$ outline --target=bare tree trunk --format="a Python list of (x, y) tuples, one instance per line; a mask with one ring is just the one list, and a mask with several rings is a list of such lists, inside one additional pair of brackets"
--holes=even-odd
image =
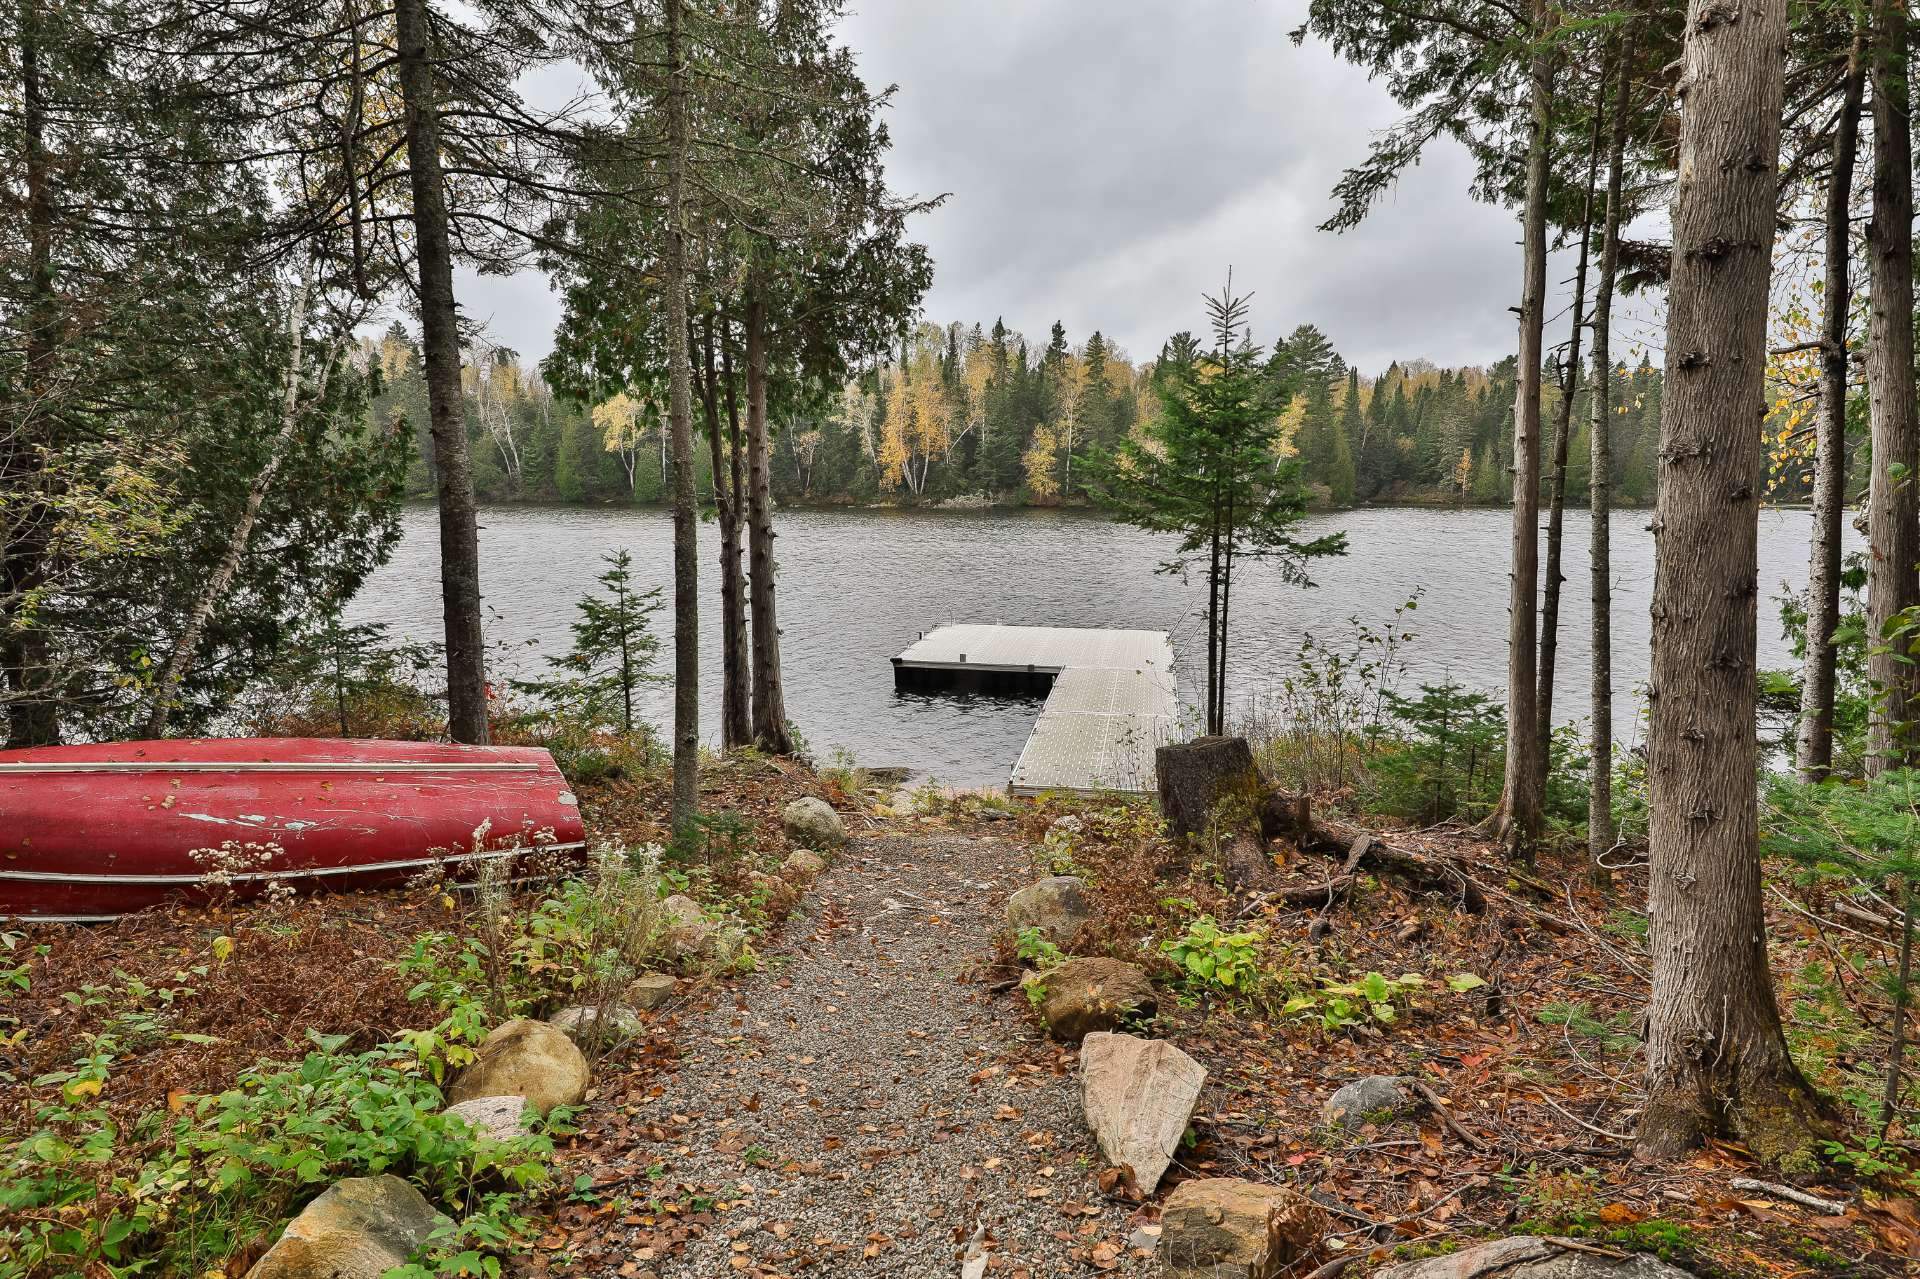
[(54, 517), (46, 457), (55, 448), (58, 416), (53, 400), (59, 319), (52, 253), (54, 235), (53, 162), (46, 145), (47, 95), (41, 72), (38, 0), (20, 0), (19, 48), (21, 125), (26, 185), (27, 270), (29, 291), (24, 348), (28, 396), (0, 427), (0, 480), (17, 501), (6, 522), (4, 555), (0, 557), (0, 597), (7, 605), (0, 619), (0, 661), (5, 673), (9, 747), (57, 744), (61, 736), (60, 708), (53, 686), (53, 647), (44, 625), (34, 618), (32, 597), (47, 586)]
[(1580, 382), (1582, 333), (1585, 322), (1586, 286), (1606, 94), (1606, 74), (1602, 71), (1592, 125), (1571, 314), (1571, 323), (1555, 429), (1537, 684), (1537, 790), (1544, 800), (1550, 757), (1560, 600), (1564, 578), (1561, 573), (1567, 464), (1574, 404)]
[(1810, 1159), (1820, 1126), (1817, 1101), (1788, 1054), (1770, 976), (1757, 840), (1756, 741), (1757, 534), (1766, 335), (1786, 40), (1786, 0), (1747, 0), (1730, 20), (1720, 0), (1692, 0), (1686, 29), (1679, 147), (1657, 508), (1650, 706), (1652, 988), (1648, 1007), (1647, 1100), (1637, 1143), (1642, 1156), (1667, 1159), (1722, 1134), (1737, 1136), (1758, 1159), (1776, 1165)]
[(442, 171), (432, 36), (426, 0), (394, 0), (417, 263), (423, 358), (437, 486), (450, 737), (457, 742), (485, 744), (489, 736), (476, 505), (462, 401), (459, 334), (453, 279), (450, 227)]
[(770, 490), (771, 446), (767, 423), (768, 389), (767, 314), (762, 282), (755, 273), (749, 275), (745, 317), (746, 343), (749, 580), (752, 630), (752, 710), (754, 738), (763, 750), (776, 754), (793, 754), (795, 747), (785, 708), (776, 607), (776, 575), (772, 503)]
[(1540, 410), (1543, 322), (1546, 267), (1546, 214), (1551, 117), (1551, 53), (1546, 45), (1549, 11), (1543, 0), (1535, 0), (1530, 38), (1536, 43), (1530, 66), (1531, 136), (1528, 158), (1523, 244), (1523, 295), (1520, 314), (1515, 415), (1506, 759), (1503, 792), (1497, 815), (1497, 836), (1511, 859), (1531, 861), (1541, 830), (1544, 797), (1540, 785), (1544, 747), (1538, 732), (1537, 633), (1541, 421)]
[(1868, 226), (1870, 297), (1867, 367), (1871, 412), (1872, 459), (1868, 518), (1869, 545), (1868, 616), (1872, 639), (1867, 668), (1876, 693), (1869, 725), (1867, 772), (1872, 775), (1903, 763), (1915, 755), (1910, 726), (1915, 670), (1904, 658), (1909, 641), (1890, 636), (1889, 629), (1920, 601), (1920, 491), (1920, 421), (1916, 421), (1913, 325), (1914, 301), (1912, 242), (1913, 202), (1910, 117), (1908, 15), (1903, 0), (1875, 0), (1871, 60), (1874, 130), (1872, 216)]
[(1592, 395), (1589, 501), (1590, 514), (1591, 705), (1592, 732), (1588, 818), (1590, 874), (1602, 886), (1612, 881), (1604, 862), (1616, 839), (1611, 807), (1613, 754), (1612, 723), (1610, 518), (1612, 482), (1611, 417), (1612, 358), (1610, 348), (1611, 312), (1618, 265), (1619, 231), (1623, 216), (1623, 169), (1630, 105), (1633, 46), (1630, 34), (1622, 42), (1609, 152), (1606, 206), (1593, 318), (1593, 358), (1596, 374)]
[(1806, 610), (1806, 646), (1795, 760), (1803, 782), (1821, 781), (1831, 769), (1836, 659), (1834, 635), (1839, 621), (1839, 597), (1846, 477), (1846, 416), (1849, 368), (1847, 342), (1850, 303), (1851, 201), (1864, 82), (1863, 34), (1857, 22), (1835, 133), (1827, 194), (1821, 366), (1821, 398), (1815, 450), (1816, 462)]
[(1207, 677), (1205, 728), (1207, 735), (1218, 736), (1224, 731), (1214, 713), (1219, 677), (1221, 657), (1219, 641), (1220, 607), (1220, 590), (1222, 571), (1219, 520), (1219, 487), (1216, 482), (1214, 491), (1209, 568)]
[(668, 311), (669, 408), (673, 488), (674, 635), (674, 708), (671, 823), (676, 839), (690, 838), (698, 812), (699, 708), (698, 585), (696, 507), (691, 435), (690, 354), (688, 349), (687, 262), (684, 189), (689, 147), (688, 71), (683, 43), (682, 0), (664, 0), (668, 81), (666, 97), (668, 169), (665, 280)]
[[(725, 436), (718, 405), (718, 372), (715, 365), (715, 317), (708, 316), (705, 323), (702, 342), (703, 372), (701, 391), (709, 441), (721, 546), (722, 647), (723, 658), (722, 741), (727, 750), (743, 746), (752, 741), (744, 589), (740, 537), (740, 493), (736, 475), (731, 483), (723, 454)], [(731, 379), (730, 361), (727, 376)]]
[[(163, 737), (179, 687), (192, 668), (203, 631), (220, 599), (224, 596), (243, 559), (261, 507), (292, 442), (300, 417), (300, 396), (305, 350), (305, 333), (313, 284), (314, 264), (310, 257), (288, 312), (289, 363), (283, 397), (281, 425), (270, 444), (266, 459), (250, 484), (243, 508), (231, 531), (221, 559), (193, 605), (184, 628), (152, 689), (145, 732), (147, 738)], [(330, 357), (315, 398), (323, 397), (332, 362)]]

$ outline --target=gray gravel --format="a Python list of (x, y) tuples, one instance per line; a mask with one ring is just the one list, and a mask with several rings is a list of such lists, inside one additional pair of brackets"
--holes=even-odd
[[(677, 1037), (685, 1056), (634, 1116), (633, 1130), (660, 1124), (667, 1141), (628, 1154), (664, 1164), (661, 1184), (717, 1199), (713, 1222), (676, 1257), (641, 1254), (640, 1276), (801, 1275), (955, 1276), (984, 1248), (990, 1277), (1155, 1273), (1149, 1254), (1126, 1246), (1139, 1223), (1096, 1191), (1097, 1157), (1080, 1114), (1073, 1056), (1043, 1041), (1020, 1017), (1015, 997), (962, 978), (987, 956), (1007, 894), (1033, 876), (1025, 847), (1007, 840), (933, 831), (923, 836), (860, 839), (840, 852), (760, 970), (708, 1010), (687, 1016)], [(654, 1237), (631, 1227), (636, 1246)]]

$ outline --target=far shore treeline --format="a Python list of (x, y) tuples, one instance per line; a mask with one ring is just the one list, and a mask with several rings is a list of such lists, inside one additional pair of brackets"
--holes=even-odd
[[(794, 394), (772, 410), (772, 492), (781, 504), (841, 504), (1053, 506), (1089, 504), (1090, 463), (1137, 431), (1155, 402), (1152, 388), (1166, 349), (1136, 362), (1097, 331), (1075, 342), (1058, 323), (1041, 344), (996, 322), (993, 326), (920, 323), (887, 363), (861, 371), (841, 387)], [(1273, 343), (1266, 367), (1284, 402), (1280, 449), (1299, 458), (1316, 506), (1392, 503), (1505, 506), (1510, 503), (1515, 361), (1447, 369), (1416, 357), (1372, 373), (1349, 366), (1321, 331), (1309, 323)], [(671, 459), (664, 404), (620, 395), (596, 405), (555, 394), (536, 365), (484, 341), (470, 349), (463, 373), (476, 495), (488, 501), (657, 504), (670, 499)], [(1614, 500), (1623, 505), (1652, 504), (1663, 373), (1644, 356), (1613, 365)], [(383, 374), (369, 411), (379, 425), (402, 419), (417, 442), (405, 484), (409, 497), (427, 498), (434, 492), (425, 385), (416, 341), (397, 323), (378, 339), (363, 338), (362, 358)], [(1567, 478), (1569, 499), (1584, 505), (1589, 484), (1590, 371), (1577, 392)], [(1789, 467), (1771, 496), (1790, 501), (1805, 497), (1808, 479)], [(705, 449), (695, 451), (696, 483), (703, 500), (711, 500), (711, 466)], [(1560, 396), (1549, 375), (1542, 410), (1550, 415)]]

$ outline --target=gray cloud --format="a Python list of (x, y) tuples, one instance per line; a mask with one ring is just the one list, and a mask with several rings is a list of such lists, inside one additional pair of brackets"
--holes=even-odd
[[(1296, 48), (1287, 33), (1301, 21), (1304, 0), (1197, 0), (1177, 5), (1085, 0), (971, 0), (958, 4), (867, 0), (842, 29), (872, 84), (900, 86), (887, 119), (895, 142), (888, 169), (896, 189), (924, 196), (949, 193), (947, 204), (914, 224), (937, 264), (927, 317), (990, 324), (997, 316), (1039, 342), (1057, 318), (1076, 342), (1098, 327), (1137, 359), (1152, 355), (1170, 332), (1202, 326), (1201, 293), (1216, 290), (1231, 265), (1237, 287), (1254, 292), (1258, 337), (1265, 343), (1303, 321), (1318, 324), (1350, 360), (1373, 372), (1394, 358), (1427, 357), (1444, 364), (1491, 362), (1512, 352), (1519, 285), (1518, 227), (1512, 212), (1475, 203), (1467, 194), (1471, 164), (1456, 144), (1437, 143), (1361, 227), (1340, 236), (1316, 230), (1331, 212), (1331, 184), (1400, 113), (1383, 89), (1312, 40)], [(537, 275), (463, 280), (463, 307), (526, 356), (547, 352), (559, 304)], [(1555, 261), (1556, 280), (1570, 273), (1571, 263)]]

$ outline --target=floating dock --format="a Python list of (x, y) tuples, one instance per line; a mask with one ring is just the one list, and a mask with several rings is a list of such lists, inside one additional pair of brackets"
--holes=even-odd
[(896, 689), (907, 691), (970, 691), (1047, 699), (1007, 783), (1010, 794), (1033, 795), (1048, 791), (1149, 793), (1155, 788), (1154, 749), (1171, 739), (1179, 710), (1169, 635), (1160, 631), (964, 624), (943, 626), (926, 633), (893, 660)]

